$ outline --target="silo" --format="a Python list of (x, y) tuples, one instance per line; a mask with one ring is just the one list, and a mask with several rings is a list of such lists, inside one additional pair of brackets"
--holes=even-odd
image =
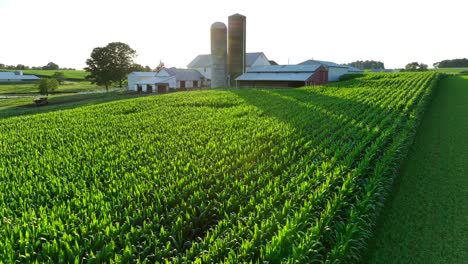
[(235, 14), (228, 17), (228, 71), (229, 77), (231, 81), (231, 85), (234, 84), (234, 80), (239, 76), (245, 72), (246, 62), (245, 60), (246, 56), (246, 17), (239, 14)]
[(226, 87), (227, 75), (226, 63), (227, 57), (227, 29), (225, 24), (221, 22), (216, 22), (212, 24), (211, 29), (211, 72), (212, 70), (211, 79), (211, 88), (220, 87)]

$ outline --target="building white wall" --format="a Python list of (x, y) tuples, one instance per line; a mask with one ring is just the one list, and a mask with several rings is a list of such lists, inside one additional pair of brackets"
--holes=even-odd
[(162, 70), (155, 74), (155, 76), (162, 77), (167, 77), (172, 76), (164, 69), (162, 69)]
[(255, 66), (270, 65), (270, 63), (266, 56), (264, 54), (260, 54), (262, 55), (258, 57), (251, 66)]
[[(201, 81), (198, 81), (198, 83), (196, 87), (194, 85), (194, 81), (185, 81), (185, 88), (200, 88), (201, 86)], [(180, 81), (177, 81), (177, 88), (181, 88), (180, 83)]]
[(169, 84), (169, 88), (176, 88), (177, 86), (177, 81), (175, 76), (171, 78), (168, 82)]
[(128, 89), (134, 91), (136, 91), (136, 82), (140, 80), (138, 78), (139, 76), (133, 73), (130, 73), (128, 76)]
[(196, 70), (206, 78), (204, 79), (208, 79), (211, 80), (211, 69), (210, 67), (207, 67), (203, 68), (195, 68), (195, 70)]
[(128, 85), (128, 89), (136, 91), (136, 83), (143, 80), (149, 79), (155, 77), (153, 76), (141, 76), (140, 74), (136, 73), (130, 73), (127, 78)]
[(271, 65), (267, 58), (264, 54), (261, 54), (252, 64), (251, 66), (246, 67), (246, 73), (251, 67), (255, 66), (258, 66)]

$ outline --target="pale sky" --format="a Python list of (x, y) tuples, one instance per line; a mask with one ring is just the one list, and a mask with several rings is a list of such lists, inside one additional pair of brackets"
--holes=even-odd
[(210, 27), (213, 22), (220, 21), (227, 24), (228, 16), (237, 13), (247, 16), (247, 52), (264, 52), (268, 58), (282, 64), (295, 64), (311, 58), (343, 63), (359, 60), (379, 60), (385, 63), (386, 68), (400, 68), (413, 61), (427, 63), (431, 68), (433, 63), (445, 59), (468, 58), (467, 12), (468, 0), (419, 1), (411, 0), (318, 0), (234, 0), (230, 1), (216, 0), (164, 0), (0, 0), (0, 63), (11, 65), (22, 64), (30, 66), (42, 66), (52, 61), (63, 67), (83, 68), (93, 49), (117, 41), (129, 44), (138, 54), (137, 63), (155, 68), (161, 59), (169, 67), (185, 67), (196, 55), (210, 53)]

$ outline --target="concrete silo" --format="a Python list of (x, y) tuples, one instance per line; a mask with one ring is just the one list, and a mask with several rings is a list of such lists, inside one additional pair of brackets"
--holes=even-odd
[(235, 84), (235, 79), (239, 76), (245, 72), (246, 59), (246, 17), (239, 14), (235, 14), (228, 17), (228, 71), (229, 77), (231, 81), (231, 85)]
[(225, 87), (227, 83), (227, 71), (226, 67), (227, 57), (227, 29), (225, 24), (221, 22), (216, 22), (212, 24), (211, 29), (211, 72), (212, 70), (211, 79), (211, 88), (220, 87)]

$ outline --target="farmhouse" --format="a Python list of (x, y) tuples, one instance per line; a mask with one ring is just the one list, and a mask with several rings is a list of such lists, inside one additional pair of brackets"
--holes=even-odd
[(19, 71), (15, 72), (0, 72), (0, 82), (15, 82), (34, 81), (39, 80), (39, 78), (37, 76), (33, 75), (23, 75), (23, 73), (22, 71)]
[(328, 79), (328, 69), (322, 65), (316, 64), (312, 65), (276, 65), (256, 66), (252, 67), (236, 79), (238, 87), (300, 87), (306, 85), (315, 85), (327, 83)]
[[(186, 68), (198, 70), (205, 78), (209, 83), (211, 80), (211, 68), (212, 63), (210, 54), (206, 54), (202, 55), (199, 55), (188, 64)], [(265, 65), (270, 65), (270, 61), (267, 59), (266, 55), (262, 52), (256, 52), (252, 53), (246, 53), (245, 60), (246, 70), (247, 70), (254, 66)]]
[(171, 88), (177, 89), (196, 88), (203, 87), (205, 80), (202, 74), (195, 70), (191, 69), (164, 68), (158, 72), (132, 72), (128, 77), (128, 84), (129, 90), (135, 91), (154, 92), (162, 93), (163, 92), (168, 92)]
[(308, 60), (298, 64), (301, 65), (320, 65), (325, 67), (328, 71), (328, 81), (332, 82), (337, 81), (339, 80), (340, 76), (341, 76), (348, 73), (348, 66), (341, 65), (333, 62), (316, 60)]

